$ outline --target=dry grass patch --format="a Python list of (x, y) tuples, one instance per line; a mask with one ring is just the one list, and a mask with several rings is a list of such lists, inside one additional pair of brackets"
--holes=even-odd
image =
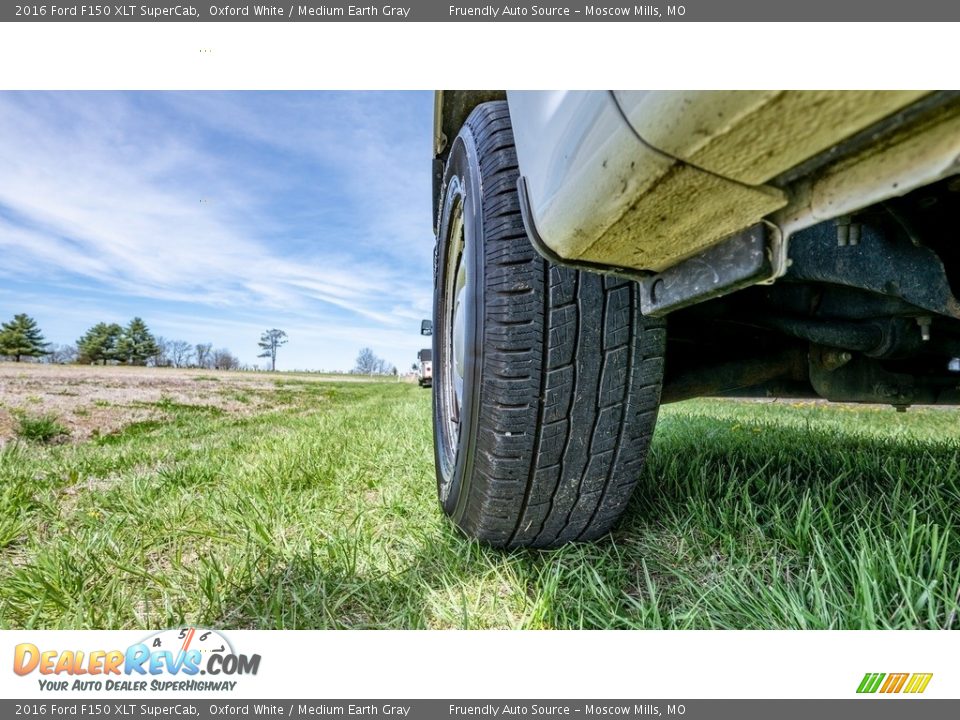
[(279, 376), (275, 374), (109, 366), (63, 366), (34, 364), (0, 363), (0, 446), (19, 436), (20, 418), (48, 418), (64, 427), (63, 436), (76, 443), (96, 437), (114, 434), (135, 423), (168, 420), (170, 408), (210, 409), (233, 415), (247, 416), (277, 407), (278, 388), (289, 396), (305, 385), (330, 382), (330, 376), (304, 374)]

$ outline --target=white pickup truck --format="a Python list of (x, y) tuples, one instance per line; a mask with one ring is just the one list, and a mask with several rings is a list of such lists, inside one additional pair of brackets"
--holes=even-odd
[(417, 367), (417, 376), (419, 387), (431, 387), (433, 374), (432, 369), (432, 348), (424, 348), (419, 351), (417, 356), (418, 360)]
[(468, 534), (498, 547), (547, 547), (600, 537), (618, 520), (640, 475), (660, 403), (707, 395), (811, 397), (835, 401), (885, 403), (904, 411), (910, 404), (960, 401), (960, 243), (953, 237), (960, 214), (960, 98), (956, 92), (907, 91), (563, 92), (443, 91), (436, 95), (434, 132), (435, 294), (433, 326), (435, 454), (441, 508)]

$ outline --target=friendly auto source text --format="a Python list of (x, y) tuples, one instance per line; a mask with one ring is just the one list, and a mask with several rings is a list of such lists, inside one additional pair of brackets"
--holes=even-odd
[[(574, 712), (571, 705), (513, 704), (501, 705), (489, 703), (481, 705), (449, 705), (449, 716), (484, 716), (488, 717), (509, 716), (573, 716)], [(591, 715), (661, 716), (660, 706), (644, 703), (627, 705), (609, 705), (589, 704), (584, 707), (584, 715)], [(685, 714), (684, 705), (667, 705), (667, 714)]]
[(657, 18), (667, 16), (682, 17), (686, 12), (684, 5), (655, 6), (651, 5), (607, 6), (584, 5), (581, 9), (562, 6), (534, 5), (529, 7), (523, 6), (503, 5), (467, 6), (449, 5), (448, 13), (450, 17), (471, 17), (495, 19), (499, 17), (567, 17), (574, 19), (593, 17), (640, 17)]

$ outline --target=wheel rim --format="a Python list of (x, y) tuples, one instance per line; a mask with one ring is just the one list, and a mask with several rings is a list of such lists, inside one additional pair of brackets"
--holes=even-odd
[(467, 245), (461, 197), (452, 210), (449, 230), (445, 272), (445, 314), (441, 338), (442, 348), (442, 366), (439, 370), (443, 377), (442, 388), (439, 399), (443, 405), (444, 429), (446, 436), (444, 459), (447, 470), (445, 486), (441, 490), (442, 496), (449, 492), (449, 480), (456, 462), (456, 455), (462, 425), (461, 418), (467, 346), (467, 319), (471, 280), (466, 259)]
[[(459, 410), (463, 402), (463, 393), (466, 337), (466, 299), (467, 269), (461, 252), (455, 283), (455, 301), (453, 313), (452, 332), (452, 353), (454, 369), (453, 376), (457, 413), (459, 419)], [(462, 237), (462, 221), (459, 231)]]

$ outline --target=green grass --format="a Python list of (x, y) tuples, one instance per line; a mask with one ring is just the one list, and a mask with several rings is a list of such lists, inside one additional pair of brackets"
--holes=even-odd
[(960, 426), (956, 410), (915, 410), (901, 416), (889, 409), (699, 401), (664, 408), (646, 469), (626, 517), (611, 539), (549, 552), (499, 552), (465, 540), (442, 518), (435, 501), (428, 392), (404, 383), (285, 383), (257, 395), (270, 403), (258, 414), (236, 415), (162, 401), (168, 421), (139, 423), (113, 435), (74, 445), (9, 444), (0, 450), (0, 626), (46, 628), (150, 628), (187, 623), (230, 628), (886, 628), (955, 628), (960, 574), (960, 538), (954, 521), (960, 501)]
[(46, 443), (67, 435), (69, 431), (59, 420), (55, 415), (49, 414), (35, 415), (27, 413), (22, 413), (17, 416), (16, 433), (18, 437), (28, 441)]

